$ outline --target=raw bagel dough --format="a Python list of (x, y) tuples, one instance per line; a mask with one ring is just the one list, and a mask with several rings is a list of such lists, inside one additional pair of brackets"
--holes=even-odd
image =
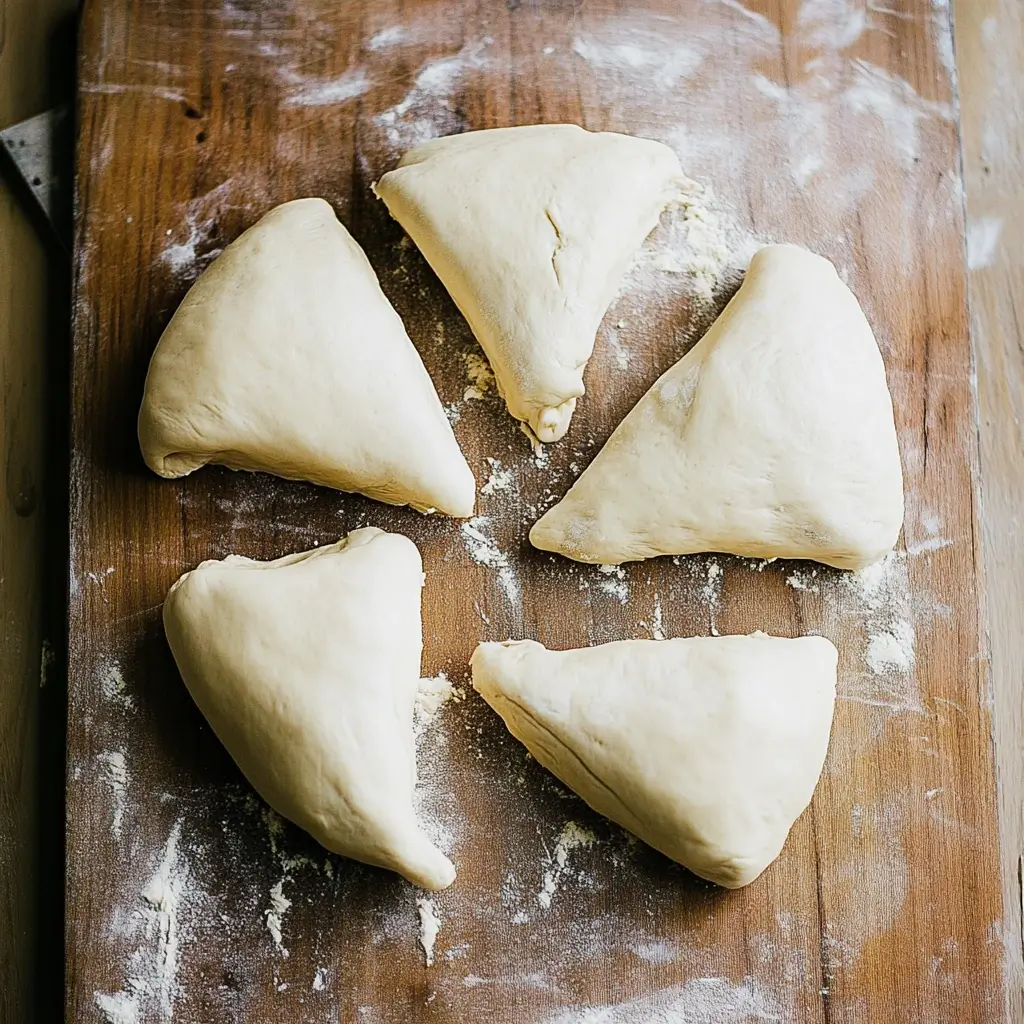
[(675, 153), (659, 142), (613, 133), (591, 133), (575, 125), (561, 124), (482, 130), (430, 141), (405, 154), (398, 167), (380, 179), (374, 189), (422, 252), (454, 299), (487, 355), (511, 415), (526, 423), (540, 441), (551, 442), (565, 435), (578, 397), (584, 394), (583, 371), (592, 352), (597, 329), (637, 248), (658, 222), (661, 211), (678, 193), (685, 180)]
[(715, 551), (760, 558), (806, 558), (853, 570), (881, 559), (897, 542), (903, 518), (902, 474), (891, 400), (877, 343), (856, 300), (827, 260), (794, 245), (765, 247), (754, 256), (743, 285), (703, 339), (660, 378), (630, 412), (564, 498), (534, 525), (529, 536), (534, 546), (586, 562), (613, 564), (660, 555)]
[(191, 288), (160, 339), (150, 365), (139, 422), (139, 439), (147, 465), (163, 477), (181, 477), (210, 462), (361, 492), (382, 501), (466, 517), (473, 513), (476, 485), (428, 375), (396, 312), (383, 294), (367, 258), (324, 200), (303, 198), (275, 208), (228, 246)]
[(792, 825), (810, 801), (826, 756), (835, 696), (837, 651), (828, 640), (815, 636), (787, 640), (756, 633), (749, 636), (621, 641), (578, 650), (550, 651), (532, 640), (480, 644), (472, 657), (473, 684), (535, 758), (597, 810), (703, 878), (732, 889), (750, 883), (779, 855)]
[(274, 809), (309, 832), (330, 851), (399, 872), (414, 883), (433, 890), (449, 886), (456, 876), (452, 865), (418, 827), (413, 808), (415, 773), (413, 710), (420, 669), (422, 563), (416, 546), (404, 536), (366, 527), (331, 545), (264, 563), (237, 556), (206, 562), (184, 575), (170, 589), (163, 612), (166, 635), (183, 678), (199, 708), (252, 785)]

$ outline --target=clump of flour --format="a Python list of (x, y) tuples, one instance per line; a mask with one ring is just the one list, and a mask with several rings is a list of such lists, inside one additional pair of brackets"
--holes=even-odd
[(592, 831), (574, 821), (567, 821), (561, 831), (553, 851), (549, 857), (541, 888), (537, 895), (537, 901), (543, 909), (549, 908), (563, 878), (567, 874), (570, 854), (577, 849), (589, 847), (596, 842), (596, 837)]
[(434, 952), (436, 940), (442, 926), (442, 922), (433, 900), (424, 896), (415, 900), (420, 924), (419, 941), (424, 954), (425, 966), (432, 966), (435, 958)]
[(598, 581), (598, 586), (601, 591), (614, 597), (622, 604), (626, 604), (629, 599), (629, 586), (625, 579), (625, 571), (621, 566), (613, 565), (599, 565), (598, 570), (604, 577)]
[(501, 551), (491, 533), (490, 519), (486, 516), (477, 516), (461, 524), (461, 530), (467, 550), (475, 562), (496, 570), (498, 582), (510, 603), (515, 605), (521, 600), (521, 592), (517, 576), (506, 554)]

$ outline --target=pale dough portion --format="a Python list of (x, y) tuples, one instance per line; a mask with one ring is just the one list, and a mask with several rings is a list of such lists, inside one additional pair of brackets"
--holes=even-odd
[(845, 569), (859, 569), (884, 557), (897, 541), (903, 520), (903, 483), (892, 405), (880, 352), (859, 304), (827, 260), (792, 244), (762, 248), (753, 259), (742, 286), (702, 340), (659, 379), (628, 414), (565, 497), (534, 525), (529, 536), (534, 546), (586, 562), (614, 564), (661, 555), (714, 551), (753, 557), (812, 559)]
[(374, 189), (422, 252), (465, 317), (489, 359), (511, 415), (526, 423), (540, 441), (556, 441), (566, 433), (577, 399), (584, 394), (583, 372), (594, 346), (597, 329), (636, 251), (686, 180), (674, 152), (658, 142), (614, 133), (591, 133), (575, 125), (559, 124), (482, 130), (430, 141), (405, 154), (398, 167), (383, 176)]
[(756, 633), (749, 636), (621, 641), (583, 649), (554, 652), (531, 640), (480, 644), (472, 657), (473, 684), (535, 758), (598, 811), (703, 878), (732, 889), (750, 883), (779, 855), (792, 825), (810, 801), (827, 753), (835, 697), (837, 652), (829, 640), (814, 636), (788, 640)]
[(385, 502), (466, 517), (473, 513), (476, 485), (423, 363), (361, 249), (322, 199), (301, 199), (273, 209), (225, 249), (189, 291), (159, 341), (151, 361), (139, 421), (139, 439), (147, 465), (163, 477), (181, 477), (210, 462), (359, 492)]
[(456, 876), (453, 866), (418, 827), (414, 812), (415, 758), (413, 711), (420, 671), (422, 563), (417, 547), (404, 536), (366, 527), (337, 543), (265, 563), (237, 556), (206, 562), (180, 578), (168, 592), (163, 614), (166, 635), (183, 678), (199, 708), (255, 789), (277, 812), (301, 826), (332, 852), (399, 872), (412, 882), (432, 890), (449, 886)]

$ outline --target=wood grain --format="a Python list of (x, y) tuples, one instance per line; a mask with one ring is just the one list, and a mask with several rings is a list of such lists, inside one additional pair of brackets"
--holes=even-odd
[(981, 3), (956, 5), (956, 24), (967, 212), (969, 276), (980, 416), (983, 545), (991, 682), (995, 699), (995, 737), (999, 779), (1008, 998), (1011, 1020), (1024, 1020), (1024, 961), (1022, 957), (1022, 860), (1024, 848), (1024, 648), (1021, 637), (1020, 610), (1024, 605), (1024, 528), (1020, 519), (1024, 500), (1024, 354), (1021, 347), (1024, 306), (1024, 113), (1018, 85), (1024, 75), (1024, 11), (1013, 0), (985, 0)]
[[(37, 936), (38, 776), (41, 645), (43, 637), (60, 643), (64, 625), (56, 621), (50, 629), (44, 622), (44, 536), (46, 473), (44, 458), (48, 422), (47, 381), (54, 324), (50, 310), (61, 308), (53, 284), (50, 255), (6, 177), (0, 177), (0, 446), (3, 470), (0, 480), (0, 796), (0, 1004), (0, 1022), (12, 1024), (32, 1019), (35, 946)], [(57, 20), (74, 6), (67, 0), (8, 0), (0, 4), (0, 125), (5, 126), (40, 112), (48, 102), (47, 53)], [(66, 347), (66, 324), (61, 339)]]
[[(979, 629), (975, 490), (977, 458), (948, 21), (922, 0), (903, 13), (874, 9), (859, 22), (822, 18), (794, 4), (554, 3), (359, 3), (140, 2), (87, 5), (83, 21), (77, 199), (71, 563), (67, 1017), (102, 1020), (118, 998), (147, 1020), (220, 1021), (272, 1019), (402, 1021), (579, 1020), (588, 1007), (618, 1007), (612, 1020), (647, 1020), (659, 1010), (698, 1020), (990, 1022), (1003, 1019), (1001, 916), (990, 711)], [(907, 479), (906, 540), (880, 582), (799, 564), (765, 566), (715, 555), (629, 566), (622, 581), (530, 550), (525, 536), (538, 511), (559, 496), (650, 382), (695, 340), (730, 293), (725, 280), (701, 303), (692, 276), (648, 267), (636, 274), (606, 318), (570, 436), (539, 465), (497, 400), (463, 401), (471, 339), (439, 284), (368, 189), (416, 137), (471, 128), (562, 119), (662, 138), (677, 146), (690, 173), (714, 185), (722, 237), (738, 251), (758, 238), (802, 242), (833, 258), (866, 309), (887, 361)], [(161, 636), (158, 606), (179, 572), (231, 551), (267, 558), (326, 541), (365, 523), (404, 531), (422, 547), (426, 571), (424, 671), (462, 681), (476, 641), (524, 634), (558, 647), (649, 633), (658, 604), (667, 633), (823, 631), (840, 645), (842, 682), (829, 760), (811, 809), (797, 822), (782, 858), (751, 888), (728, 894), (703, 884), (594, 817), (524, 756), (475, 696), (454, 705), (421, 760), (433, 812), (452, 832), (459, 881), (436, 901), (444, 923), (431, 969), (416, 946), (415, 891), (391, 876), (324, 855), (306, 838), (266, 817), (186, 697)], [(302, 485), (209, 469), (174, 484), (147, 475), (135, 446), (134, 423), (148, 356), (177, 302), (208, 258), (276, 202), (323, 194), (366, 250), (448, 404), (458, 406), (457, 436), (481, 481), (495, 457), (513, 471), (517, 486), (480, 498), (497, 546), (515, 574), (520, 598), (471, 557), (457, 524)], [(572, 819), (594, 831), (597, 842), (573, 853), (548, 911), (536, 901), (561, 828)], [(913, 665), (880, 660), (872, 642), (907, 627), (913, 635)], [(267, 926), (274, 887), (290, 900), (278, 948)], [(109, 766), (123, 756), (121, 788)]]

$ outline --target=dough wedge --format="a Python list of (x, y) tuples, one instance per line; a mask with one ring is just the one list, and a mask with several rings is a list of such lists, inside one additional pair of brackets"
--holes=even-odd
[(427, 372), (400, 319), (384, 295), (363, 252), (323, 199), (300, 199), (276, 207), (229, 245), (191, 288), (162, 335), (151, 359), (138, 425), (140, 445), (147, 465), (162, 477), (179, 478), (210, 462), (362, 493), (388, 503), (464, 517), (472, 516), (476, 485)]
[(904, 512), (902, 472), (892, 405), (879, 348), (857, 301), (827, 260), (795, 245), (763, 247), (753, 258), (744, 283), (701, 341), (660, 377), (622, 422), (562, 500), (535, 522), (529, 537), (535, 547), (589, 563), (614, 564), (663, 555), (714, 551), (751, 557), (811, 559), (844, 569), (858, 569), (884, 558), (898, 540)]
[(355, 531), (337, 543), (264, 563), (237, 556), (206, 562), (181, 577), (169, 591), (163, 613), (166, 636), (188, 690), (217, 735), (258, 793), (280, 814), (301, 826), (332, 852), (396, 871), (424, 889), (445, 889), (455, 878), (455, 868), (419, 827), (414, 814), (415, 757), (413, 711), (420, 670), (422, 562), (416, 546), (404, 536), (367, 528)]
[(432, 140), (412, 150), (376, 184), (375, 191), (422, 252), (465, 317), (489, 360), (509, 411), (541, 442), (557, 441), (566, 433), (578, 398), (584, 394), (583, 373), (594, 347), (596, 331), (637, 249), (657, 224), (662, 211), (686, 182), (674, 151), (659, 142), (615, 133), (593, 133), (571, 123), (490, 129)]
[(791, 827), (810, 801), (827, 753), (835, 697), (837, 652), (829, 640), (816, 636), (788, 639), (757, 633), (747, 636), (620, 641), (583, 649), (551, 652), (532, 640), (479, 644), (472, 658), (473, 684), (530, 753), (596, 810), (703, 878), (732, 889), (751, 883), (780, 853)]

